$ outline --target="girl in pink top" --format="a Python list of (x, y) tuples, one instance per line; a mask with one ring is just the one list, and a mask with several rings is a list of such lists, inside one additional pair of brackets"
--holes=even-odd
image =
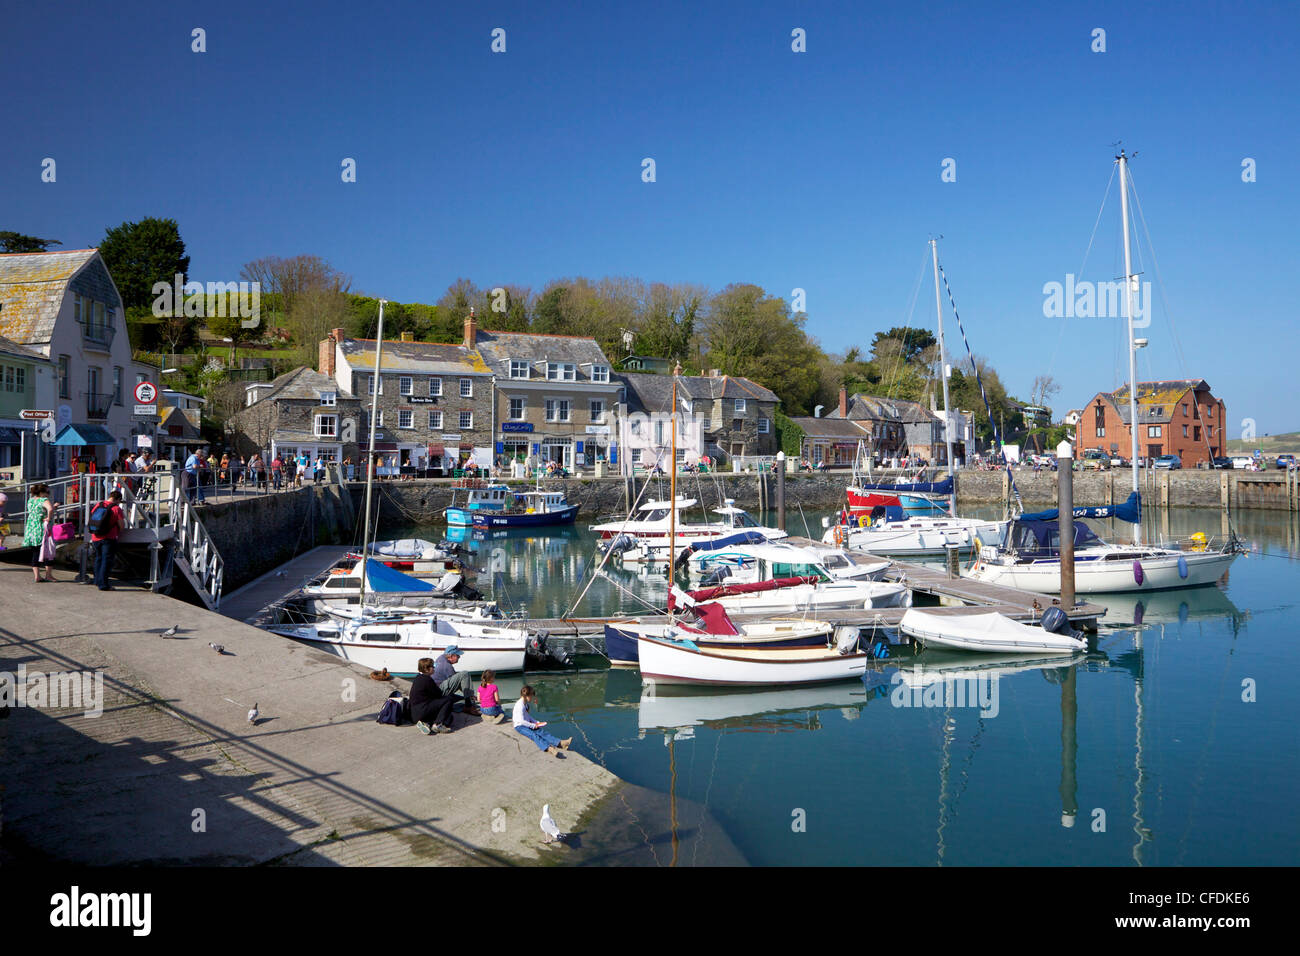
[(495, 676), (493, 670), (485, 670), (481, 676), (478, 693), (480, 710), (484, 717), (495, 717), (494, 723), (501, 724), (506, 718), (500, 703), (499, 690), (494, 681)]

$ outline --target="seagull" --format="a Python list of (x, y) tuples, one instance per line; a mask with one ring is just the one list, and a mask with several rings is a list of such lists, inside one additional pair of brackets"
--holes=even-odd
[(255, 725), (256, 725), (259, 714), (257, 702), (255, 702), (253, 706), (249, 711), (247, 717), (249, 723)]
[(174, 638), (178, 632), (178, 625), (174, 625), (160, 633), (163, 638)]
[(542, 815), (540, 821), (540, 828), (546, 836), (544, 843), (561, 842), (566, 839), (567, 834), (561, 832), (550, 814), (549, 808), (549, 804), (543, 806)]
[(216, 651), (220, 655), (224, 655), (225, 649), (223, 645), (217, 644), (209, 641), (209, 647)]

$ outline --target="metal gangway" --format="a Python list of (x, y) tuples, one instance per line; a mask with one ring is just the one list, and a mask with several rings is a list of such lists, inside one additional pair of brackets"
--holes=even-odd
[(64, 554), (75, 547), (80, 565), (78, 580), (87, 580), (92, 540), (88, 528), (91, 511), (114, 490), (121, 491), (124, 526), (118, 541), (121, 551), (148, 549), (150, 562), (143, 583), (155, 592), (170, 593), (174, 571), (178, 570), (209, 610), (219, 609), (225, 564), (193, 504), (182, 489), (178, 474), (164, 470), (148, 473), (113, 473), (79, 474), (3, 487), (8, 499), (2, 519), (21, 537), (30, 487), (40, 483), (49, 487), (55, 525), (72, 531), (72, 535), (56, 543)]

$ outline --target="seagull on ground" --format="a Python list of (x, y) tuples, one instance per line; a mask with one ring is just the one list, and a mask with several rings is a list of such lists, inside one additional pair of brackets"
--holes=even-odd
[(257, 702), (255, 702), (253, 706), (249, 711), (247, 717), (249, 724), (256, 725), (259, 714)]
[(546, 837), (543, 843), (562, 842), (568, 835), (560, 831), (556, 823), (550, 815), (549, 804), (543, 806), (542, 815), (540, 821), (540, 827)]
[(174, 625), (163, 631), (161, 636), (164, 638), (171, 638), (175, 637), (179, 629), (178, 625)]
[(224, 655), (225, 649), (223, 645), (211, 642), (209, 642), (209, 647), (216, 651), (220, 655)]

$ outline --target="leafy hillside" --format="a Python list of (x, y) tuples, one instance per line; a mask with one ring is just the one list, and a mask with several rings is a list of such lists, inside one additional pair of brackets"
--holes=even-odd
[(1238, 439), (1232, 439), (1227, 442), (1227, 448), (1228, 454), (1253, 454), (1256, 449), (1260, 449), (1265, 456), (1270, 458), (1282, 453), (1288, 453), (1300, 455), (1300, 430), (1276, 435), (1263, 436), (1248, 440)]

